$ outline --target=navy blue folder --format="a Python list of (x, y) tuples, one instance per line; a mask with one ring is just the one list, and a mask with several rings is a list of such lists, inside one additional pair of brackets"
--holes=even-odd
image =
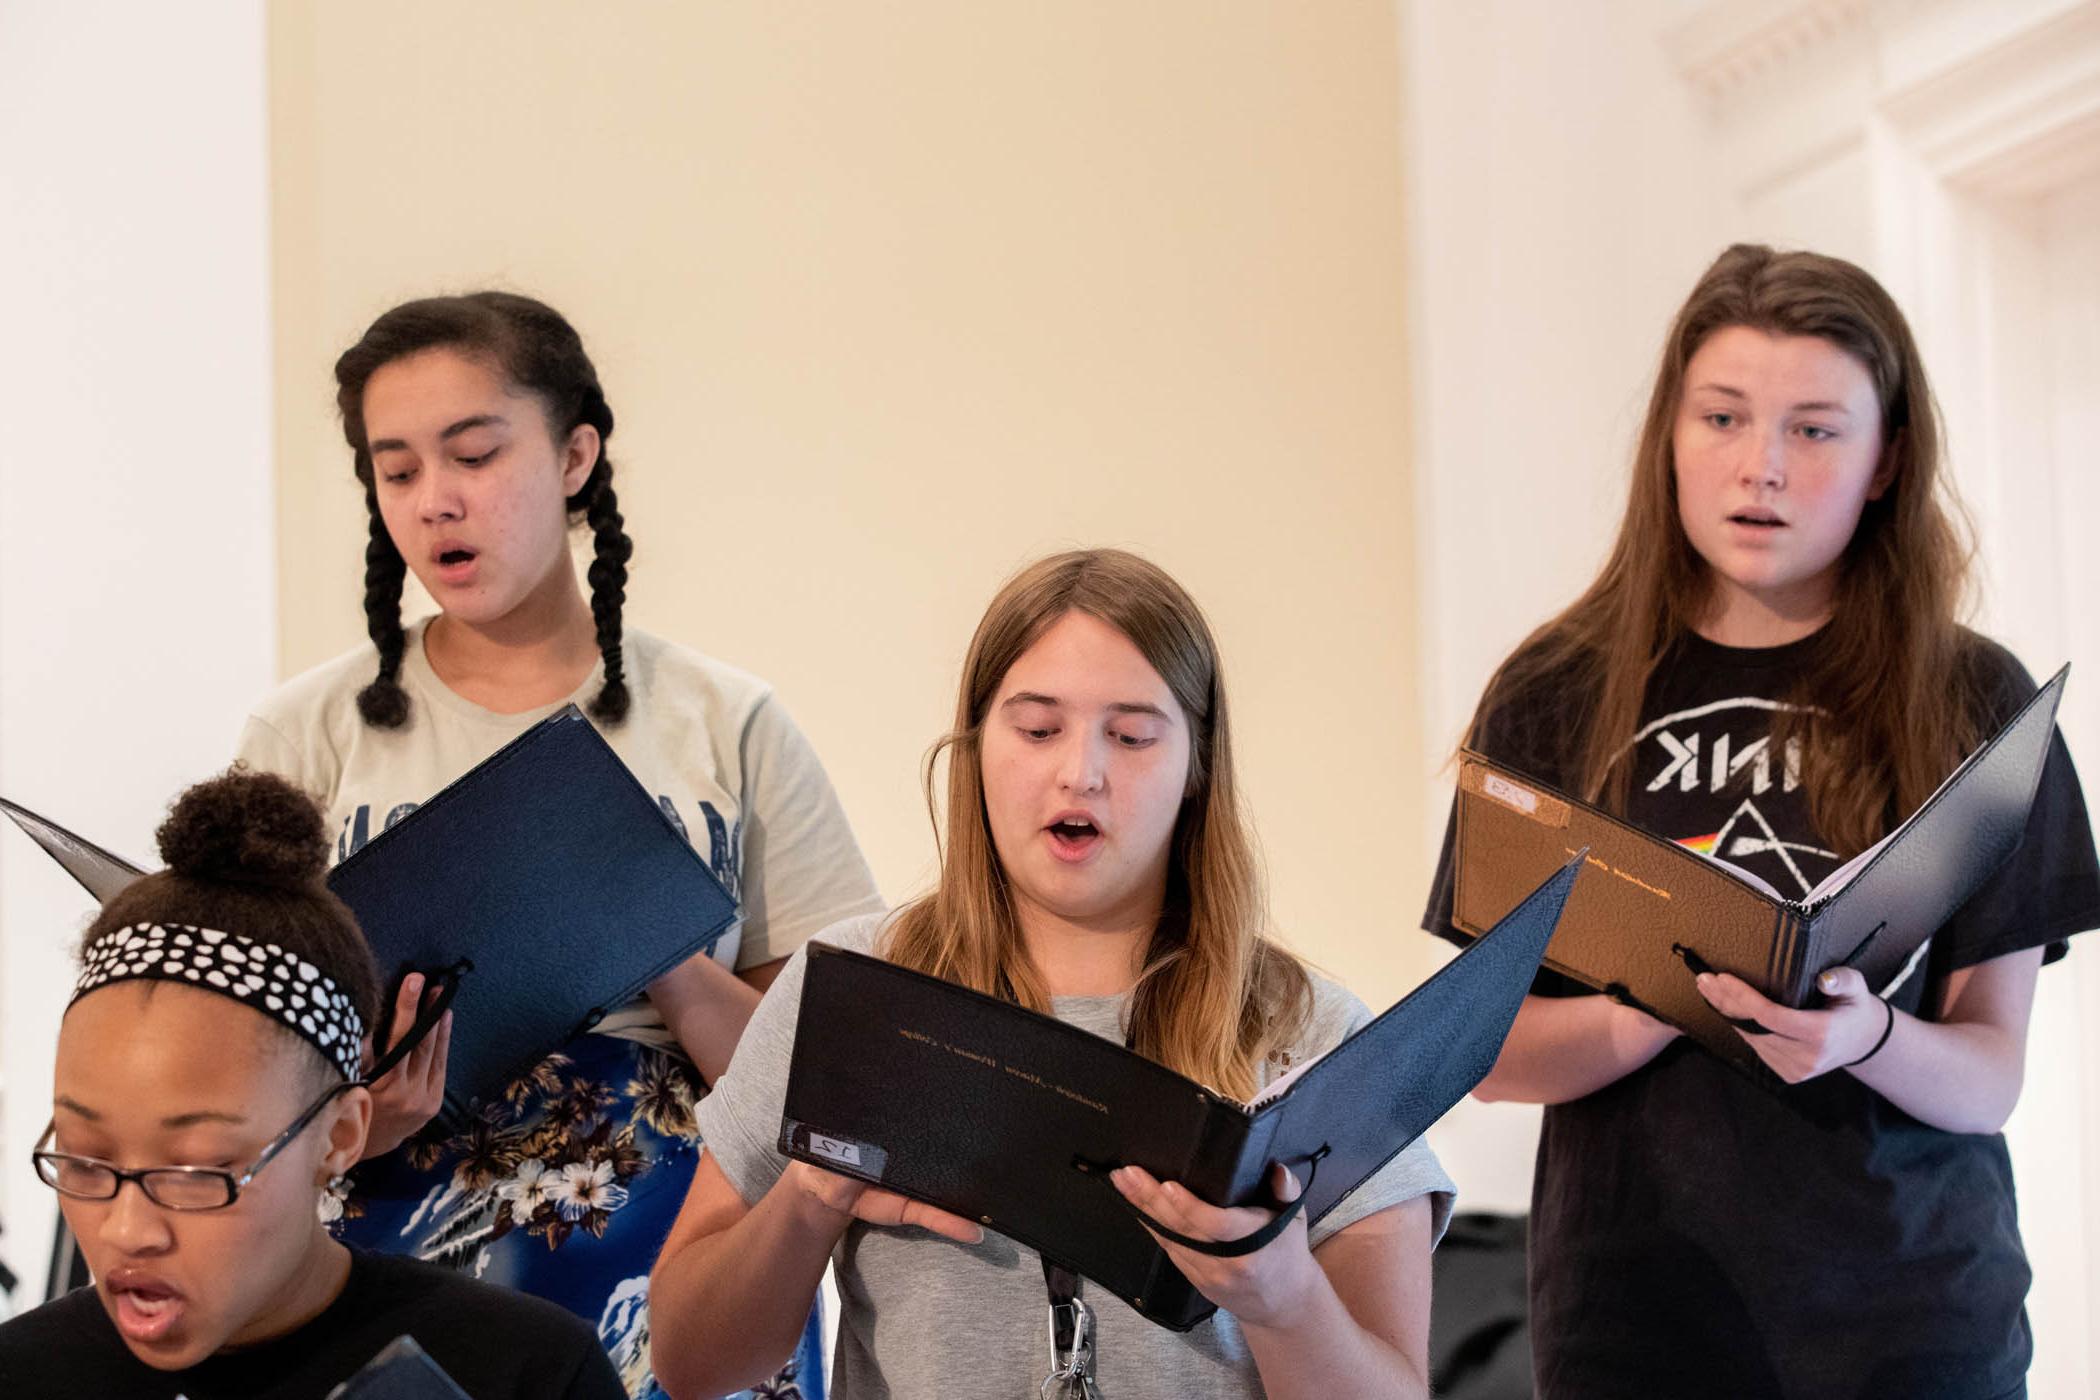
[(330, 874), (329, 885), (356, 913), (391, 990), (411, 970), (434, 972), (468, 962), (456, 995), (444, 1115), (454, 1122), (549, 1053), (639, 995), (650, 981), (712, 946), (737, 915), (737, 906), (690, 844), (580, 711), (570, 705), (534, 726), (353, 854)]
[[(354, 911), (374, 951), (386, 991), (387, 1017), (402, 979), (411, 971), (458, 974), (443, 1117), (453, 1124), (549, 1053), (639, 995), (648, 983), (694, 955), (709, 951), (737, 915), (736, 904), (688, 841), (578, 709), (570, 705), (541, 721), (360, 849), (331, 873), (327, 883)], [(28, 810), (0, 802), (2, 809), (102, 902), (142, 871)], [(374, 1035), (383, 1048), (404, 1028), (382, 1024)]]
[(471, 1400), (467, 1393), (409, 1336), (402, 1336), (387, 1346), (353, 1376), (329, 1392), (327, 1400)]

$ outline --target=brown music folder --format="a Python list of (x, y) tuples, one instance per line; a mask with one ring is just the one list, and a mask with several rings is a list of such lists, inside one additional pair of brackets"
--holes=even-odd
[(1720, 1057), (1776, 1084), (1735, 1028), (1698, 994), (1692, 974), (1705, 968), (1733, 973), (1773, 1000), (1798, 1009), (1816, 1004), (1816, 976), (1838, 964), (1856, 967), (1876, 994), (1886, 997), (1919, 972), (1932, 935), (2003, 865), (2020, 843), (2054, 729), (2068, 666), (2047, 682), (1993, 738), (1964, 761), (1922, 807), (1876, 844), (1832, 873), (1802, 900), (1788, 899), (1756, 876), (1625, 822), (1469, 750), (1461, 753), (1457, 815), (1453, 923), (1477, 936), (1578, 849), (1588, 847), (1587, 866), (1545, 955), (1546, 966), (1635, 1005), (1678, 1027)]

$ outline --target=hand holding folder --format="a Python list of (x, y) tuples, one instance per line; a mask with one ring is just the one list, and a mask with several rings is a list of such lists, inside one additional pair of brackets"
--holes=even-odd
[(392, 989), (410, 971), (462, 970), (442, 1117), (458, 1123), (476, 1100), (489, 1098), (547, 1054), (640, 994), (647, 984), (693, 955), (709, 950), (736, 915), (735, 903), (691, 846), (580, 711), (569, 705), (537, 724), (366, 845), (332, 872), (328, 884), (357, 914)]
[[(1127, 1163), (1179, 1184), (1205, 1201), (1278, 1209), (1270, 1223), (1248, 1237), (1222, 1243), (1182, 1236), (1185, 1247), (1228, 1257), (1260, 1248), (1299, 1216), (1316, 1221), (1423, 1132), (1491, 1069), (1580, 867), (1568, 860), (1500, 922), (1399, 1003), (1327, 1052), (1273, 1082), (1250, 1104), (1237, 1103), (1119, 1045), (1044, 1015), (869, 956), (811, 943), (779, 1140), (782, 1153), (994, 1228), (1102, 1286), (1157, 1323), (1185, 1331), (1215, 1310), (1172, 1263), (1107, 1175)], [(1270, 1168), (1289, 1165), (1304, 1189), (1287, 1205), (1269, 1196)]]
[(1452, 921), (1464, 932), (1478, 933), (1576, 846), (1588, 848), (1588, 869), (1545, 956), (1546, 965), (1674, 1024), (1716, 1055), (1772, 1085), (1777, 1082), (1736, 1031), (1757, 1034), (1764, 1027), (1724, 1017), (1699, 995), (1693, 976), (1708, 971), (1733, 973), (1774, 1003), (1799, 1010), (1816, 1005), (1816, 977), (1836, 967), (1853, 967), (1882, 998), (1918, 972), (1932, 935), (2006, 862), (2021, 841), (2049, 748), (2068, 667), (2042, 686), (1993, 738), (1966, 759), (1921, 807), (1886, 837), (1835, 871), (1802, 900), (1790, 900), (1748, 872), (1634, 826), (1471, 751), (1461, 754)]
[[(459, 1013), (450, 1048), (443, 1117), (454, 1123), (541, 1058), (641, 993), (650, 982), (693, 955), (710, 950), (737, 914), (736, 905), (689, 843), (578, 709), (566, 705), (458, 779), (330, 872), (327, 885), (353, 910), (373, 950), (384, 985), (380, 1024), (370, 1029), (383, 1066), (397, 1063), (455, 1002)], [(15, 804), (0, 802), (5, 812), (102, 902), (144, 871)], [(429, 982), (414, 1027), (405, 1033), (390, 1024), (399, 986), (414, 971)]]
[[(0, 809), (99, 902), (105, 904), (147, 871), (26, 808), (0, 797)], [(426, 982), (416, 1001), (417, 1010), (398, 1038), (389, 1043), (368, 1041), (367, 1049), (375, 1053), (360, 1082), (369, 1087), (410, 1055), (436, 1027), (455, 999), (466, 964), (460, 963), (425, 974)]]

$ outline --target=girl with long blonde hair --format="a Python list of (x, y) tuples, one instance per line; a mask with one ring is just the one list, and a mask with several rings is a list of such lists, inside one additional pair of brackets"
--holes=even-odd
[[(1023, 570), (994, 599), (968, 650), (953, 729), (935, 750), (947, 760), (942, 869), (935, 890), (892, 916), (848, 921), (821, 935), (1103, 1034), (1224, 1093), (1249, 1098), (1282, 1067), (1328, 1048), (1369, 1018), (1361, 1004), (1271, 941), (1234, 770), (1226, 701), (1212, 636), (1193, 600), (1162, 570), (1128, 553), (1106, 550), (1059, 554)], [(675, 1395), (705, 1395), (766, 1373), (788, 1349), (828, 1259), (837, 1265), (842, 1309), (834, 1375), (840, 1394), (1035, 1396), (1043, 1382), (1043, 1272), (1033, 1252), (922, 1203), (782, 1157), (776, 1147), (805, 959), (795, 955), (753, 1018), (729, 1071), (700, 1109), (707, 1150), (653, 1279), (656, 1373)], [(1219, 1258), (1162, 1241), (1174, 1263), (1222, 1310), (1187, 1335), (1156, 1327), (1113, 1298), (1093, 1299), (1104, 1382), (1116, 1397), (1425, 1394), (1429, 1249), (1449, 1211), (1450, 1187), (1425, 1145), (1410, 1146), (1308, 1231), (1302, 1220), (1246, 1256)], [(1273, 1212), (1220, 1208), (1126, 1167), (1115, 1184), (1142, 1211), (1183, 1235), (1221, 1241), (1252, 1234)], [(1279, 1200), (1298, 1189), (1278, 1167)]]

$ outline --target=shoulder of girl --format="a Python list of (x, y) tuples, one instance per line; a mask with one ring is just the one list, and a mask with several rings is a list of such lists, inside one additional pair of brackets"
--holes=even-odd
[(1573, 665), (1541, 670), (1531, 668), (1537, 647), (1521, 648), (1500, 666), (1478, 700), (1475, 713), (1489, 731), (1512, 730), (1524, 731), (1565, 719), (1589, 698), (1584, 689), (1588, 683)]
[(1311, 989), (1311, 1002), (1306, 1029), (1306, 1038), (1312, 1049), (1325, 1050), (1372, 1020), (1372, 1013), (1366, 1003), (1348, 987), (1332, 977), (1308, 965), (1306, 971)]
[(326, 771), (353, 742), (363, 727), (357, 706), (356, 695), (376, 672), (376, 656), (369, 646), (312, 668), (281, 684), (258, 701), (248, 714), (239, 739), (239, 757), (276, 769), (292, 762), (297, 771), (286, 773), (314, 786), (327, 787), (332, 780), (325, 772), (311, 771), (316, 764)]
[[(849, 916), (818, 930), (809, 940), (860, 953), (875, 954), (883, 933), (895, 911), (878, 911)], [(806, 943), (794, 954), (806, 958)]]
[(1961, 634), (1963, 650), (1961, 661), (1970, 674), (1991, 717), (1999, 718), (2009, 714), (2033, 696), (2039, 687), (2025, 664), (2008, 647), (1985, 635), (1963, 627)]
[(705, 694), (732, 713), (755, 710), (772, 695), (772, 687), (759, 676), (687, 646), (630, 629), (624, 640), (629, 676), (638, 676), (651, 691), (675, 705), (681, 695)]
[(377, 670), (377, 650), (368, 642), (352, 650), (315, 665), (286, 680), (262, 698), (253, 711), (258, 718), (281, 728), (307, 721), (313, 713), (339, 701), (354, 708), (356, 693), (371, 681)]

